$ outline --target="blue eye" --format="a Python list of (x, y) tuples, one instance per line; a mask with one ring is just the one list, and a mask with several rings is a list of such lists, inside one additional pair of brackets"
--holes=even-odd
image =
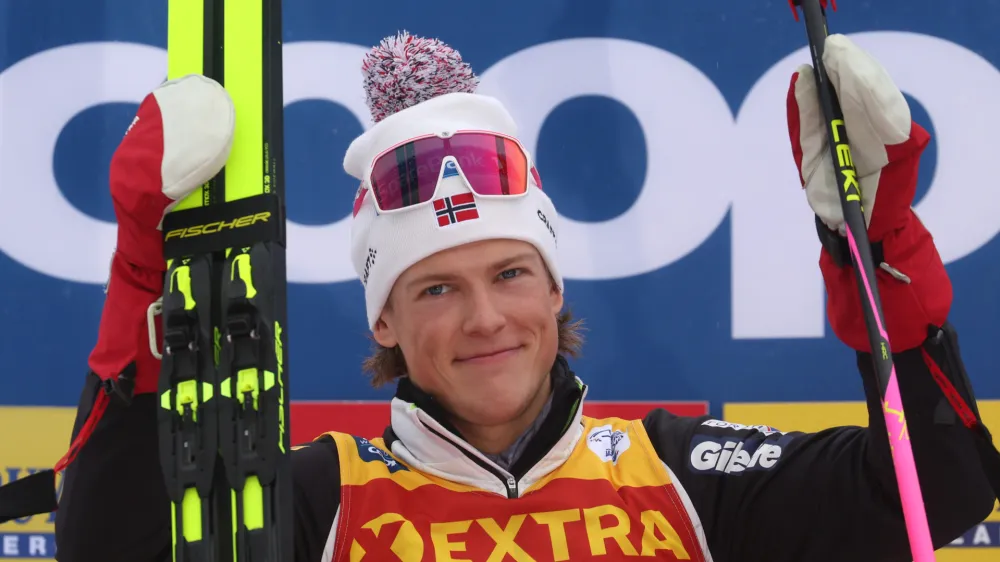
[(436, 296), (440, 295), (444, 293), (446, 289), (445, 285), (440, 284), (425, 288), (425, 293), (432, 296)]
[(501, 278), (506, 279), (511, 279), (515, 277), (521, 273), (521, 269), (515, 268), (505, 270), (500, 274)]

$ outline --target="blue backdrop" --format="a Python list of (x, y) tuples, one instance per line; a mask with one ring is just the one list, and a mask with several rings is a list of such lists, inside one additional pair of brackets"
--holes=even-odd
[[(794, 21), (786, 3), (557, 0), (484, 3), (452, 0), (357, 2), (298, 0), (285, 2), (287, 175), (289, 219), (300, 225), (290, 251), (290, 347), (293, 399), (374, 399), (388, 395), (369, 388), (358, 366), (368, 348), (361, 286), (346, 267), (346, 224), (356, 184), (340, 167), (345, 147), (365, 128), (359, 53), (401, 28), (455, 45), (483, 78), (483, 89), (504, 99), (525, 128), (546, 187), (579, 241), (567, 250), (568, 303), (589, 325), (584, 356), (573, 363), (597, 399), (708, 400), (716, 414), (725, 401), (856, 400), (862, 397), (853, 354), (833, 337), (826, 322), (811, 215), (801, 195), (784, 130), (784, 95), (791, 69), (807, 60), (804, 27)], [(165, 74), (166, 2), (145, 0), (31, 0), (0, 3), (0, 189), (5, 205), (0, 228), (0, 350), (5, 372), (0, 379), (0, 404), (75, 405), (99, 319), (115, 221), (107, 186), (107, 162), (141, 99)], [(853, 34), (890, 69), (908, 95), (916, 118), (935, 135), (923, 162), (918, 211), (938, 240), (956, 289), (952, 320), (959, 329), (967, 366), (981, 398), (1000, 398), (996, 343), (1000, 334), (1000, 249), (996, 175), (989, 160), (1000, 152), (992, 124), (997, 123), (1000, 2), (881, 1), (844, 3), (830, 18), (831, 31)]]

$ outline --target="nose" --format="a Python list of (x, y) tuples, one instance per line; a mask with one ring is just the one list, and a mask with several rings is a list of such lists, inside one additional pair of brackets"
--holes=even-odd
[(506, 318), (488, 287), (482, 287), (469, 291), (466, 317), (463, 328), (466, 334), (470, 335), (485, 336), (496, 334), (506, 326)]

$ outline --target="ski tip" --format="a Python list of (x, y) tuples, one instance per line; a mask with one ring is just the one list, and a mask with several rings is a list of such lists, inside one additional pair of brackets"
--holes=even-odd
[[(789, 0), (789, 4), (792, 11), (794, 19), (799, 22), (799, 17), (797, 7), (801, 5), (801, 0)], [(818, 0), (823, 9), (832, 8), (833, 11), (837, 11), (836, 0)]]

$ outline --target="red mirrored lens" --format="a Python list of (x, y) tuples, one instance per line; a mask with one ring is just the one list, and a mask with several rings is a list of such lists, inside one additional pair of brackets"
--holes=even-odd
[(396, 210), (428, 201), (433, 197), (445, 156), (455, 157), (475, 193), (482, 195), (519, 195), (526, 192), (528, 168), (526, 156), (517, 143), (511, 140), (488, 133), (460, 133), (450, 138), (428, 137), (411, 141), (383, 154), (376, 160), (371, 177), (372, 188), (380, 208), (384, 211)]
[(406, 143), (380, 156), (375, 163), (371, 179), (373, 190), (380, 208), (384, 211), (399, 209), (428, 201), (433, 195), (437, 182), (444, 153), (444, 139), (429, 137)]
[(499, 136), (488, 134), (470, 133), (455, 136), (451, 140), (452, 154), (456, 158), (461, 169), (476, 193), (480, 195), (518, 195), (525, 192), (527, 184), (527, 162), (525, 154), (515, 142)]

